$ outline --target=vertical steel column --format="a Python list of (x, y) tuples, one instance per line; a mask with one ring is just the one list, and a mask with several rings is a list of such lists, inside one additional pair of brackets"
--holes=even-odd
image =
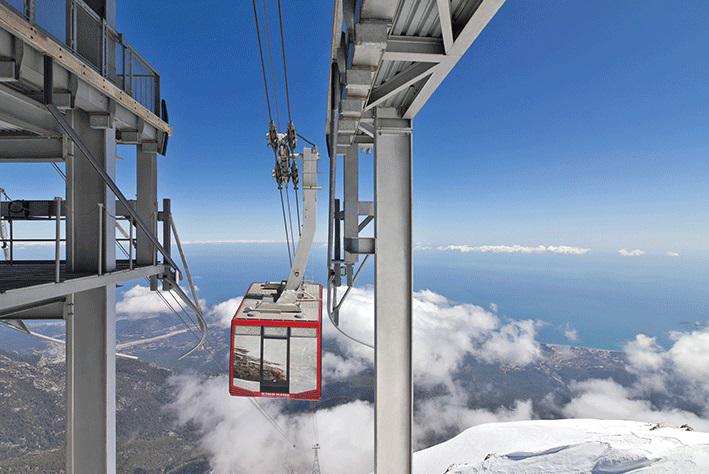
[[(154, 235), (156, 234), (156, 215), (158, 210), (157, 197), (157, 147), (156, 142), (137, 144), (137, 193), (136, 210), (139, 216), (151, 229)], [(136, 234), (136, 261), (138, 266), (154, 264), (156, 251), (155, 247), (142, 230), (138, 228)]]
[(375, 356), (376, 377), (375, 398), (375, 471), (379, 474), (410, 474), (412, 467), (412, 415), (413, 401), (412, 378), (412, 133), (410, 120), (400, 119), (393, 109), (376, 109), (374, 146), (375, 226)]
[[(167, 256), (171, 256), (171, 249), (172, 245), (171, 240), (171, 228), (170, 224), (171, 216), (171, 202), (169, 198), (164, 198), (163, 201), (162, 217), (163, 221), (163, 227), (162, 236), (163, 240), (162, 244)], [(172, 285), (164, 278), (162, 286), (163, 291), (168, 291), (172, 289)], [(173, 280), (177, 281), (173, 270), (168, 270), (168, 275)]]
[[(74, 310), (67, 312), (66, 321), (66, 472), (73, 474), (116, 473), (115, 418), (115, 284), (72, 295)], [(103, 242), (102, 265), (107, 273), (115, 269), (115, 197), (90, 164), (77, 150), (68, 168), (67, 185), (67, 198), (71, 203), (71, 211), (67, 211), (67, 250), (68, 268), (95, 273), (98, 266), (98, 243)], [(75, 109), (72, 113), (73, 126), (97, 159), (101, 161), (108, 175), (114, 178), (116, 154), (115, 128), (91, 129), (88, 114)], [(99, 224), (98, 204), (103, 205), (105, 211), (100, 233), (96, 231)]]
[(55, 210), (55, 282), (59, 283), (61, 279), (61, 211), (62, 201), (61, 197), (55, 197), (54, 202)]
[(341, 230), (341, 200), (336, 198), (334, 202), (335, 223), (334, 230), (334, 264), (333, 266), (334, 270), (333, 283), (336, 289), (341, 285), (341, 268), (342, 260), (341, 251), (342, 247)]
[(344, 231), (345, 253), (345, 261), (347, 276), (347, 283), (350, 287), (353, 283), (353, 271), (354, 263), (358, 261), (358, 255), (347, 251), (349, 242), (353, 239), (357, 239), (359, 234), (358, 226), (359, 222), (359, 161), (358, 144), (352, 144), (347, 150), (344, 160)]
[[(75, 271), (87, 271), (95, 274), (97, 267), (98, 242), (103, 241), (102, 256), (102, 268), (106, 273), (115, 270), (115, 204), (116, 198), (78, 148), (74, 146), (74, 154), (67, 163), (67, 200), (72, 211), (67, 213), (67, 226), (72, 242), (67, 244), (67, 249), (71, 248), (71, 253), (68, 257), (68, 267)], [(115, 176), (115, 128), (95, 129), (90, 127), (88, 114), (79, 110), (72, 111), (73, 127), (98, 160), (103, 160), (106, 172), (111, 176)], [(97, 233), (99, 216), (98, 204), (103, 204), (104, 208), (102, 234), (101, 239)]]

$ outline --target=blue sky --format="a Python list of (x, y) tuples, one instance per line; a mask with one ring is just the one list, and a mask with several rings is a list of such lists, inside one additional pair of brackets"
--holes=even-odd
[[(657, 253), (706, 254), (708, 232), (709, 120), (709, 3), (689, 0), (674, 8), (665, 1), (508, 1), (415, 120), (415, 240), (437, 244), (566, 244), (612, 253), (621, 248), (638, 248)], [(184, 240), (282, 239), (279, 203), (264, 138), (267, 123), (250, 2), (206, 2), (120, 0), (117, 29), (159, 70), (174, 129), (168, 156), (160, 159), (161, 193), (171, 197)], [(326, 1), (285, 0), (284, 5), (288, 60), (295, 123), (301, 133), (323, 146), (332, 2)], [(61, 184), (49, 166), (38, 166), (34, 174), (25, 167), (4, 167), (1, 182), (12, 197), (45, 198), (61, 193)], [(130, 148), (120, 149), (119, 178), (128, 195), (133, 194), (134, 159)], [(319, 195), (323, 213), (326, 206), (326, 192)], [(320, 170), (324, 181), (327, 162), (322, 160)], [(320, 239), (325, 237), (325, 222), (321, 220)], [(39, 182), (47, 195), (36, 195)]]

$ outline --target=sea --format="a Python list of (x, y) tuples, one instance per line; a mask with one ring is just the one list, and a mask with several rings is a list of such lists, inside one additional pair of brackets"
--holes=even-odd
[[(541, 321), (538, 338), (541, 342), (620, 350), (625, 343), (641, 333), (655, 337), (665, 346), (672, 344), (672, 332), (702, 330), (709, 321), (709, 261), (693, 257), (652, 256), (624, 257), (616, 254), (590, 253), (585, 255), (511, 254), (465, 254), (433, 249), (414, 251), (414, 290), (430, 290), (448, 298), (452, 304), (462, 303), (494, 308), (503, 320), (532, 319)], [(251, 282), (286, 279), (289, 269), (287, 249), (283, 243), (229, 243), (225, 244), (192, 244), (185, 247), (200, 295), (211, 305), (243, 294)], [(306, 278), (324, 283), (326, 272), (326, 249), (324, 244), (316, 244), (311, 257)], [(373, 260), (369, 259), (357, 283), (363, 287), (373, 285)], [(576, 330), (577, 339), (568, 339), (569, 330)]]

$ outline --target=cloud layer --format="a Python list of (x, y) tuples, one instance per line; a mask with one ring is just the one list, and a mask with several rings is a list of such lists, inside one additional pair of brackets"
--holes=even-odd
[[(709, 431), (709, 331), (704, 330), (691, 332), (672, 332), (673, 345), (665, 350), (654, 337), (640, 334), (624, 345), (628, 371), (636, 376), (636, 382), (630, 386), (625, 387), (612, 380), (590, 379), (576, 383), (572, 387), (575, 397), (560, 410), (564, 416), (571, 417), (622, 419), (670, 424), (676, 426), (687, 424), (698, 430)], [(693, 408), (691, 410), (676, 408), (677, 403)]]
[(444, 251), (454, 251), (464, 253), (483, 253), (506, 254), (551, 254), (574, 255), (583, 255), (589, 253), (592, 249), (561, 245), (557, 246), (553, 245), (524, 246), (515, 244), (516, 245), (484, 245), (480, 246), (460, 245), (454, 245), (440, 246), (436, 249)]
[[(472, 356), (487, 362), (513, 366), (522, 366), (532, 363), (542, 355), (536, 336), (540, 322), (531, 320), (504, 320), (496, 312), (471, 304), (454, 303), (443, 296), (428, 290), (414, 292), (413, 302), (414, 376), (417, 383), (426, 386), (442, 384), (452, 387), (454, 374), (465, 357)], [(370, 288), (353, 288), (342, 308), (340, 316), (341, 328), (361, 340), (373, 341), (374, 291)], [(336, 334), (334, 328), (327, 326), (325, 335), (337, 345), (339, 355), (327, 357), (324, 361), (324, 369), (331, 374), (349, 374), (361, 367), (371, 367), (373, 363), (373, 351)]]
[[(323, 472), (371, 472), (373, 456), (373, 407), (369, 402), (358, 400), (315, 412), (295, 413), (283, 411), (290, 406), (281, 401), (259, 400), (271, 421), (249, 400), (229, 397), (226, 377), (179, 376), (174, 378), (177, 399), (172, 407), (181, 424), (192, 423), (202, 432), (200, 443), (209, 454), (212, 467), (216, 472), (307, 472), (312, 463), (311, 445), (317, 437), (322, 447), (320, 455)], [(537, 334), (541, 322), (530, 320), (510, 320), (499, 314), (494, 304), (488, 308), (454, 302), (439, 294), (425, 290), (414, 293), (413, 361), (415, 386), (427, 394), (415, 400), (415, 443), (419, 448), (428, 440), (450, 434), (480, 423), (532, 419), (537, 417), (531, 400), (521, 399), (491, 410), (476, 408), (473, 396), (460, 388), (458, 372), (466, 358), (472, 357), (484, 362), (499, 364), (506, 370), (535, 363), (543, 357)], [(699, 430), (709, 430), (709, 331), (673, 332), (671, 348), (665, 349), (652, 337), (640, 334), (623, 346), (629, 372), (637, 377), (634, 383), (624, 386), (610, 379), (580, 379), (571, 385), (571, 398), (554, 406), (562, 417), (622, 419), (678, 425), (687, 424)], [(323, 334), (328, 343), (323, 354), (323, 375), (325, 384), (337, 383), (373, 368), (373, 351), (342, 336), (326, 321)], [(354, 288), (341, 310), (341, 328), (358, 339), (373, 340), (373, 289)], [(233, 298), (208, 308), (208, 315), (215, 324), (227, 327), (241, 299)], [(145, 296), (144, 290), (136, 290), (127, 298), (134, 303)], [(672, 402), (675, 395), (694, 405), (679, 407)], [(579, 336), (570, 325), (563, 330), (571, 341)]]
[(628, 257), (636, 257), (645, 255), (646, 253), (645, 251), (640, 249), (628, 250), (623, 248), (623, 249), (618, 250), (618, 254), (621, 256)]
[[(415, 409), (416, 439), (419, 444), (428, 437), (448, 434), (478, 423), (533, 418), (531, 401), (520, 400), (510, 407), (502, 407), (491, 411), (469, 407), (469, 395), (456, 388), (455, 372), (466, 357), (476, 357), (482, 360), (512, 366), (526, 365), (541, 357), (541, 349), (535, 337), (539, 322), (506, 320), (493, 311), (475, 305), (454, 303), (430, 290), (414, 293), (414, 378), (418, 387), (437, 387), (437, 395), (417, 402)], [(194, 423), (202, 434), (200, 443), (209, 454), (212, 467), (217, 472), (306, 472), (311, 465), (314, 422), (313, 413), (287, 414), (281, 411), (286, 405), (281, 401), (260, 400), (259, 402), (298, 449), (293, 449), (248, 399), (229, 397), (226, 377), (208, 378), (193, 376), (174, 377), (177, 399), (172, 407), (181, 424)], [(371, 472), (373, 465), (373, 407), (365, 401), (355, 401), (317, 412), (318, 439), (322, 447), (320, 454), (323, 471), (330, 472)], [(323, 374), (325, 383), (338, 382), (373, 367), (373, 351), (339, 335), (329, 323), (325, 326), (325, 338), (336, 345), (323, 353)], [(373, 290), (354, 288), (341, 312), (342, 328), (359, 338), (371, 341), (373, 335)], [(226, 328), (241, 298), (234, 298), (213, 306), (207, 311), (212, 320)]]
[[(201, 434), (200, 445), (209, 455), (211, 467), (216, 472), (308, 472), (312, 465), (312, 449), (316, 436), (321, 448), (319, 455), (323, 472), (371, 472), (373, 452), (373, 409), (369, 403), (360, 400), (328, 409), (317, 410), (317, 414), (305, 413), (287, 415), (280, 412), (283, 401), (261, 400), (255, 403), (249, 399), (232, 397), (228, 394), (228, 381), (226, 377), (202, 378), (195, 376), (178, 376), (171, 379), (178, 397), (171, 407), (180, 424), (194, 423)], [(269, 423), (260, 408), (266, 412), (274, 424)]]

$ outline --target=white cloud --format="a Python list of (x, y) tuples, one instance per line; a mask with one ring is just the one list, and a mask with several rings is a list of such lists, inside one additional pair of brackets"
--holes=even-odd
[(540, 323), (530, 320), (513, 321), (501, 326), (496, 330), (489, 333), (480, 347), (471, 351), (487, 362), (516, 366), (525, 366), (535, 361), (541, 357), (540, 345), (536, 340), (536, 331)]
[[(413, 306), (414, 325), (413, 330), (413, 354), (414, 376), (417, 383), (428, 386), (442, 384), (452, 387), (454, 373), (466, 356), (473, 356), (488, 362), (517, 366), (525, 366), (541, 357), (541, 349), (535, 337), (539, 322), (529, 320), (504, 322), (498, 315), (482, 307), (470, 304), (453, 303), (443, 296), (428, 290), (414, 292)], [(353, 336), (366, 341), (373, 341), (374, 291), (370, 288), (353, 288), (340, 313), (341, 328)], [(335, 373), (349, 374), (363, 366), (371, 367), (373, 363), (373, 351), (340, 336), (328, 323), (326, 337), (332, 336), (340, 351), (346, 357), (342, 360), (331, 358), (327, 360), (329, 370)], [(342, 366), (347, 363), (355, 365), (351, 370)]]
[(673, 257), (679, 257), (680, 255), (680, 253), (673, 251), (668, 251), (667, 253), (666, 251), (666, 256)]
[(648, 400), (635, 399), (628, 389), (611, 380), (591, 379), (572, 385), (572, 389), (577, 396), (561, 409), (564, 416), (572, 418), (594, 418), (614, 420), (625, 420), (661, 423), (677, 426), (688, 424), (696, 429), (704, 431), (709, 430), (709, 421), (687, 411), (676, 409), (656, 409)]
[[(468, 407), (470, 394), (458, 390), (453, 375), (465, 357), (477, 357), (486, 361), (518, 366), (528, 364), (542, 356), (536, 338), (537, 321), (504, 321), (494, 312), (475, 305), (454, 303), (432, 291), (425, 290), (414, 293), (413, 307), (414, 315), (414, 377), (418, 386), (430, 387), (440, 384), (445, 390), (436, 389), (437, 396), (416, 402), (415, 435), (419, 445), (426, 437), (449, 434), (479, 423), (534, 418), (531, 401), (518, 401), (510, 407), (502, 407), (492, 411)], [(180, 424), (194, 423), (201, 432), (200, 444), (209, 454), (211, 467), (218, 472), (307, 472), (312, 462), (312, 414), (284, 414), (284, 401), (263, 400), (259, 401), (299, 449), (293, 450), (247, 399), (229, 396), (227, 379), (223, 377), (209, 379), (181, 376), (173, 378), (178, 397), (172, 407)], [(327, 472), (370, 472), (372, 468), (373, 446), (373, 407), (365, 401), (356, 401), (325, 410), (318, 410), (317, 415), (322, 469)], [(323, 351), (323, 374), (325, 382), (340, 380), (373, 368), (373, 351), (341, 336), (328, 322), (324, 327), (325, 337), (338, 346), (336, 352)], [(371, 341), (373, 336), (373, 288), (353, 288), (341, 312), (342, 328), (356, 337)], [(241, 298), (233, 298), (210, 308), (208, 314), (227, 326)]]
[[(116, 307), (117, 314), (129, 317), (148, 316), (155, 316), (166, 313), (170, 311), (165, 304), (160, 298), (157, 292), (151, 291), (149, 287), (138, 285), (127, 290), (122, 296), (121, 300), (117, 302)], [(174, 304), (174, 299), (165, 293), (165, 297)]]
[(579, 340), (578, 331), (569, 324), (567, 323), (564, 327), (563, 329), (565, 338), (570, 341), (572, 342), (576, 342)]
[[(591, 379), (572, 385), (575, 394), (574, 399), (561, 410), (564, 416), (625, 419), (652, 422), (663, 422), (677, 425), (687, 423), (696, 429), (709, 430), (709, 420), (696, 414), (709, 415), (709, 331), (672, 332), (673, 345), (668, 351), (658, 344), (657, 339), (640, 333), (623, 347), (627, 363), (625, 368), (636, 377), (636, 381), (626, 388), (610, 380)], [(695, 413), (679, 409), (674, 404), (678, 402), (689, 403)], [(674, 403), (669, 408), (665, 403)], [(660, 394), (659, 398), (651, 394)]]
[(235, 297), (222, 302), (215, 305), (210, 308), (207, 314), (210, 317), (216, 320), (221, 326), (226, 328), (230, 327), (232, 319), (243, 299), (243, 297)]
[(320, 455), (321, 466), (324, 472), (368, 472), (372, 469), (373, 451), (373, 410), (370, 403), (357, 401), (318, 411), (316, 416), (312, 413), (284, 414), (279, 410), (285, 405), (282, 400), (261, 400), (257, 402), (271, 417), (286, 437), (282, 436), (249, 399), (229, 396), (228, 381), (225, 376), (206, 379), (192, 376), (176, 376), (171, 381), (176, 389), (177, 397), (171, 408), (180, 424), (194, 423), (201, 433), (200, 444), (209, 455), (211, 466), (215, 472), (308, 472), (312, 465), (312, 448), (317, 423), (318, 441), (321, 446)]
[(679, 382), (679, 386), (690, 387), (696, 396), (703, 392), (706, 397), (707, 414), (709, 411), (709, 330), (705, 329), (691, 332), (681, 332), (675, 331), (670, 334), (673, 344), (670, 349), (666, 350), (658, 344), (655, 338), (641, 334), (637, 335), (635, 339), (624, 346), (629, 371), (639, 376), (638, 387), (664, 391), (668, 383)]
[(626, 343), (623, 348), (627, 360), (632, 371), (642, 373), (650, 371), (657, 371), (661, 369), (664, 363), (663, 350), (656, 341), (656, 338), (647, 336), (643, 334), (638, 334), (633, 341)]
[(709, 389), (709, 331), (703, 330), (689, 333), (681, 332), (674, 332), (670, 335), (674, 341), (672, 348), (667, 352), (677, 373), (686, 380), (692, 382), (702, 384)]
[(323, 373), (322, 375), (325, 380), (341, 379), (346, 378), (361, 372), (366, 369), (368, 365), (367, 361), (360, 358), (346, 358), (324, 350), (322, 358), (322, 367)]
[[(497, 313), (497, 307), (484, 308), (476, 305), (455, 303), (434, 291), (415, 291), (413, 300), (414, 378), (418, 388), (428, 389), (428, 395), (416, 400), (414, 416), (416, 445), (420, 447), (429, 440), (450, 434), (479, 423), (535, 419), (531, 400), (517, 400), (510, 406), (490, 410), (475, 408), (472, 394), (460, 389), (455, 376), (460, 365), (467, 357), (510, 366), (525, 366), (543, 357), (536, 336), (540, 322), (528, 320), (507, 320)], [(209, 454), (214, 472), (307, 472), (312, 462), (312, 414), (286, 414), (284, 401), (259, 401), (298, 448), (294, 450), (247, 399), (229, 397), (226, 378), (200, 379), (193, 377), (176, 377), (177, 399), (173, 407), (181, 424), (192, 422), (201, 430), (201, 445)], [(640, 334), (624, 346), (627, 369), (639, 378), (633, 386), (624, 387), (611, 380), (591, 379), (572, 384), (572, 400), (558, 408), (562, 416), (633, 420), (680, 425), (686, 423), (697, 429), (709, 430), (709, 421), (690, 411), (659, 405), (643, 398), (647, 392), (669, 393), (667, 387), (680, 386), (680, 395), (709, 411), (709, 330), (672, 333), (673, 346), (666, 351), (654, 338)], [(356, 401), (317, 412), (322, 467), (329, 472), (369, 472), (372, 467), (373, 408), (368, 402)], [(325, 383), (344, 379), (373, 368), (373, 351), (339, 335), (330, 324), (325, 323), (325, 336), (336, 348), (323, 352), (323, 374)], [(373, 288), (353, 288), (341, 312), (341, 328), (356, 337), (370, 342), (373, 337)], [(241, 300), (235, 297), (210, 308), (208, 314), (226, 327)], [(567, 339), (576, 340), (579, 334), (569, 324), (563, 328)], [(145, 295), (144, 290), (135, 290), (131, 300)]]
[(635, 339), (625, 344), (623, 348), (627, 362), (626, 369), (637, 376), (637, 380), (634, 389), (642, 393), (653, 393), (651, 392), (664, 393), (666, 390), (666, 384), (667, 374), (664, 369), (666, 357), (664, 353), (664, 349), (657, 343), (655, 338), (647, 336), (643, 334), (637, 334)]
[(415, 439), (418, 447), (423, 446), (427, 438), (444, 436), (459, 432), (472, 426), (485, 423), (527, 420), (535, 418), (531, 400), (517, 400), (511, 408), (501, 407), (495, 410), (488, 410), (468, 407), (468, 394), (455, 389), (453, 393), (422, 400), (416, 403), (414, 419), (416, 427), (415, 432)]
[[(151, 291), (149, 287), (140, 285), (136, 285), (123, 293), (121, 300), (116, 303), (116, 312), (118, 315), (129, 319), (154, 317), (172, 312), (161, 298), (157, 291)], [(179, 311), (179, 305), (175, 300), (179, 300), (184, 305), (174, 291), (165, 292), (161, 290), (160, 292), (172, 307)], [(206, 307), (206, 302), (200, 298), (199, 304), (202, 308)]]
[(646, 252), (640, 249), (629, 250), (625, 249), (620, 249), (619, 251), (618, 249), (618, 254), (625, 257), (631, 257), (642, 256), (646, 254)]
[(542, 245), (534, 246), (525, 246), (516, 244), (514, 245), (485, 245), (481, 246), (459, 245), (454, 245), (440, 246), (436, 249), (444, 251), (455, 251), (463, 253), (505, 253), (528, 254), (543, 254), (547, 253), (569, 255), (584, 255), (591, 251), (591, 249), (562, 245), (557, 246), (553, 245), (546, 246)]

